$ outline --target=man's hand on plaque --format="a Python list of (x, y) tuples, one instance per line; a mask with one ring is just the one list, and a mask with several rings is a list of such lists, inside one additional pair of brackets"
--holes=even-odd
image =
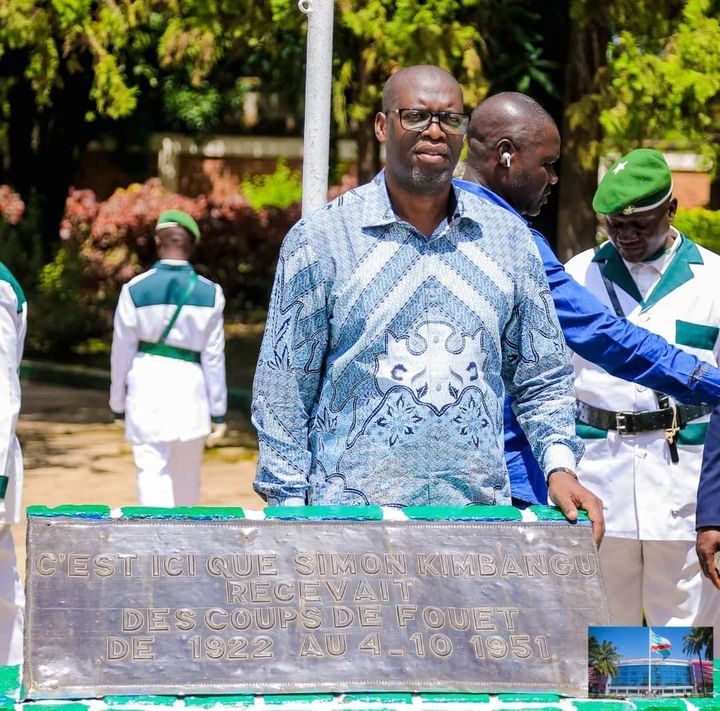
[(548, 480), (548, 495), (550, 500), (561, 509), (566, 518), (570, 521), (576, 521), (578, 508), (585, 510), (592, 524), (593, 535), (596, 545), (599, 546), (605, 533), (603, 506), (601, 499), (579, 483), (575, 474), (570, 469), (558, 469), (550, 473)]
[(705, 527), (698, 530), (696, 538), (696, 551), (700, 565), (705, 576), (708, 577), (716, 588), (720, 589), (720, 573), (717, 567), (717, 557), (720, 550), (720, 528), (716, 527)]

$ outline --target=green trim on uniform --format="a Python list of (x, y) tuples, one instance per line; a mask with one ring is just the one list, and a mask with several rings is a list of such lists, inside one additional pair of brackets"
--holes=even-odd
[(226, 415), (219, 415), (217, 416), (211, 416), (211, 422), (214, 424), (224, 424), (226, 419)]
[(683, 345), (691, 347), (709, 350), (713, 350), (718, 337), (720, 334), (720, 328), (686, 321), (677, 319), (676, 322), (676, 333), (675, 340), (678, 345)]
[(676, 289), (692, 279), (694, 275), (689, 264), (704, 264), (703, 259), (697, 246), (693, 241), (683, 234), (679, 233), (680, 244), (672, 260), (651, 293), (647, 301), (644, 301), (622, 258), (611, 242), (607, 242), (598, 249), (593, 258), (593, 262), (605, 262), (601, 267), (602, 274), (622, 289), (641, 305), (642, 310), (648, 309)]
[(6, 494), (9, 482), (9, 477), (4, 475), (0, 475), (0, 499), (4, 499)]
[(608, 431), (603, 429), (592, 426), (579, 420), (576, 420), (575, 425), (576, 435), (581, 438), (591, 440), (606, 439), (608, 435)]
[(138, 346), (138, 351), (143, 353), (171, 358), (188, 362), (192, 362), (197, 364), (201, 364), (201, 354), (196, 351), (170, 345), (166, 343), (153, 343), (145, 341), (139, 341)]
[(610, 241), (598, 248), (593, 258), (592, 262), (604, 262), (599, 268), (604, 276), (622, 289), (638, 303), (642, 303), (642, 297), (636, 284), (629, 272), (622, 258)]
[(26, 303), (26, 298), (22, 289), (19, 283), (14, 276), (6, 266), (6, 265), (0, 262), (0, 281), (4, 281), (8, 283), (15, 294), (18, 303), (17, 308), (17, 313), (21, 313), (23, 311), (23, 307)]
[(682, 241), (673, 258), (646, 302), (642, 306), (643, 310), (649, 308), (680, 286), (694, 278), (693, 272), (689, 264), (705, 264), (696, 244), (680, 232), (679, 237)]
[(677, 443), (685, 445), (703, 445), (706, 439), (708, 424), (706, 421), (701, 423), (691, 423), (679, 430), (677, 437)]
[[(136, 308), (157, 305), (177, 305), (180, 301), (187, 288), (189, 280), (193, 270), (189, 263), (176, 265), (159, 262), (152, 266), (155, 272), (128, 287), (130, 295)], [(215, 307), (216, 289), (213, 283), (201, 277), (196, 284), (186, 303), (188, 306)]]

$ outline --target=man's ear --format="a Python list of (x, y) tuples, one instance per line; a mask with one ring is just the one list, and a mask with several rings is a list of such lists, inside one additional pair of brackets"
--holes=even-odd
[(671, 222), (674, 218), (677, 210), (678, 202), (677, 198), (672, 197), (668, 204), (668, 216)]
[(510, 167), (513, 158), (516, 151), (514, 146), (511, 140), (507, 138), (503, 138), (498, 141), (496, 145), (496, 160), (499, 166), (506, 169)]
[(387, 115), (382, 112), (378, 112), (375, 117), (374, 130), (375, 128), (375, 134), (378, 141), (383, 144), (386, 142), (387, 120)]
[(159, 236), (157, 233), (154, 235), (154, 239), (155, 247), (156, 249), (160, 248), (161, 244), (161, 241)]

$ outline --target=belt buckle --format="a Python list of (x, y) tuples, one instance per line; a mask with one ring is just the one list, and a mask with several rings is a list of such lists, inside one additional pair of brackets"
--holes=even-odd
[[(634, 429), (632, 426), (632, 418), (634, 413), (630, 411), (625, 411), (623, 412), (616, 412), (615, 416), (616, 422), (616, 430), (621, 437), (633, 436), (635, 434)], [(628, 422), (629, 418), (631, 422)]]

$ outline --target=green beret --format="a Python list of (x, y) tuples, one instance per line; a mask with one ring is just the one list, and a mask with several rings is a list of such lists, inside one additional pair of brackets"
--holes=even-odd
[(662, 153), (653, 149), (642, 148), (631, 151), (613, 164), (600, 182), (592, 202), (593, 209), (598, 213), (604, 215), (628, 215), (649, 210), (659, 206), (672, 195), (672, 177), (670, 169)]
[(200, 230), (196, 221), (188, 214), (179, 210), (167, 210), (161, 214), (156, 225), (156, 231), (169, 227), (178, 226), (185, 228), (194, 238), (196, 242), (200, 240)]

